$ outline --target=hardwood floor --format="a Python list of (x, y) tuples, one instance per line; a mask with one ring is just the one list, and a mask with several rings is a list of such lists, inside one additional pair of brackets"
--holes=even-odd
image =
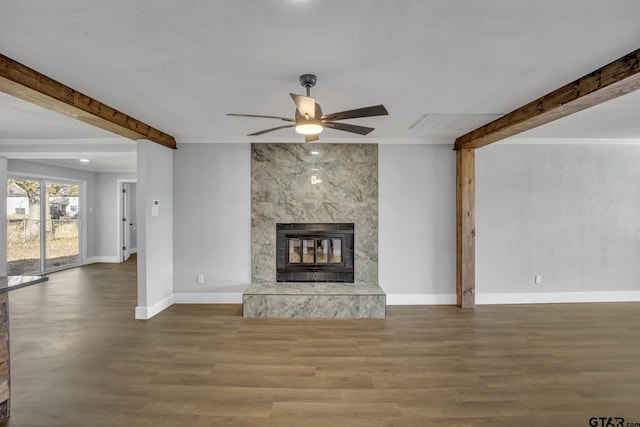
[(389, 307), (387, 320), (342, 320), (242, 319), (240, 305), (175, 305), (146, 322), (132, 319), (136, 302), (135, 261), (124, 264), (98, 264), (51, 274), (49, 282), (10, 293), (12, 374), (12, 416), (5, 425), (17, 427), (52, 426), (305, 426), (589, 426), (590, 417), (624, 417), (626, 423), (640, 423), (640, 303), (574, 304), (514, 306), (478, 306), (475, 311), (464, 311), (452, 306)]

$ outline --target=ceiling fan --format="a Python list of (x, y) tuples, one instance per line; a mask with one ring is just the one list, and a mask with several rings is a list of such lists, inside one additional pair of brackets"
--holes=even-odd
[(335, 121), (357, 118), (388, 115), (386, 108), (382, 105), (373, 106), (323, 115), (321, 108), (310, 95), (310, 88), (314, 87), (317, 81), (316, 75), (304, 74), (300, 76), (300, 84), (306, 88), (306, 96), (294, 94), (290, 94), (296, 106), (294, 119), (276, 116), (228, 113), (228, 116), (267, 118), (276, 119), (292, 123), (248, 134), (248, 136), (255, 136), (286, 128), (294, 128), (297, 133), (304, 135), (306, 142), (316, 141), (324, 128), (329, 128), (364, 135), (370, 134), (375, 128), (360, 126), (344, 123), (339, 123)]

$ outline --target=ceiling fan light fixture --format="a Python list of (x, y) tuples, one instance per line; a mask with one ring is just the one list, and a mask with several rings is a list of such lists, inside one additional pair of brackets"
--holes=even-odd
[(306, 96), (289, 93), (296, 107), (293, 118), (263, 115), (231, 113), (227, 113), (228, 116), (250, 117), (276, 119), (289, 123), (252, 133), (247, 136), (256, 136), (286, 128), (295, 128), (296, 133), (303, 135), (305, 142), (313, 142), (319, 140), (319, 135), (325, 127), (337, 130), (363, 135), (368, 135), (374, 128), (338, 122), (342, 120), (387, 115), (387, 110), (382, 104), (324, 115), (321, 107), (310, 94), (310, 88), (316, 84), (316, 76), (312, 74), (305, 74), (300, 77), (300, 83), (306, 90)]
[(319, 134), (323, 131), (323, 127), (320, 123), (316, 121), (309, 120), (302, 122), (296, 123), (295, 127), (295, 131), (299, 134), (306, 135), (315, 135)]

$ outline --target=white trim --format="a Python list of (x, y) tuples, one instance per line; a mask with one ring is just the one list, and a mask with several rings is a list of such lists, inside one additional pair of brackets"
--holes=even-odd
[[(561, 292), (539, 293), (508, 293), (476, 294), (476, 305), (501, 304), (529, 304), (562, 303), (601, 302), (635, 302), (640, 301), (640, 291), (611, 291), (607, 292)], [(386, 299), (386, 305), (456, 305), (456, 294), (387, 294)]]
[(456, 304), (456, 294), (387, 294), (386, 299), (386, 305), (447, 305)]
[(80, 181), (80, 205), (81, 212), (77, 216), (79, 221), (80, 241), (79, 243), (80, 247), (81, 260), (81, 264), (85, 263), (87, 258), (88, 236), (88, 217), (89, 217), (87, 208), (88, 204), (88, 190), (87, 181)]
[[(574, 292), (552, 293), (482, 294), (476, 296), (476, 305), (497, 304), (531, 304), (554, 303), (605, 302), (631, 302), (640, 301), (640, 291), (615, 291), (613, 292)], [(242, 304), (242, 293), (210, 293), (175, 293), (149, 307), (135, 307), (135, 319), (147, 320), (174, 304)], [(388, 306), (399, 305), (456, 305), (456, 294), (392, 294), (386, 296), (386, 302)]]
[(137, 248), (131, 248), (130, 251), (131, 254), (133, 254), (137, 253)]
[(149, 307), (137, 306), (135, 309), (135, 319), (142, 320), (147, 320), (174, 304), (174, 295), (169, 295), (169, 296), (158, 302)]
[(145, 320), (149, 318), (147, 314), (148, 311), (146, 307), (137, 306), (135, 309), (135, 319), (141, 320)]
[(88, 257), (85, 262), (85, 264), (102, 263), (119, 263), (120, 261), (118, 257), (110, 256), (96, 256), (94, 257)]
[(238, 304), (242, 303), (242, 293), (216, 293), (211, 292), (207, 293), (174, 293), (174, 303), (177, 304)]
[(542, 293), (503, 293), (481, 294), (476, 294), (476, 304), (480, 305), (487, 304), (534, 304), (557, 303), (603, 302), (631, 302), (640, 301), (640, 291), (611, 291), (609, 292), (564, 292)]

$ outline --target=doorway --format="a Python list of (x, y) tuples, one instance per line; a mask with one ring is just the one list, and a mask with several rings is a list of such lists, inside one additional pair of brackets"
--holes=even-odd
[(81, 264), (81, 182), (14, 177), (8, 177), (7, 185), (7, 275), (42, 274)]
[(118, 250), (120, 254), (120, 261), (123, 262), (127, 261), (131, 255), (137, 252), (137, 212), (136, 208), (137, 192), (136, 181), (122, 181), (118, 180), (118, 189), (120, 196), (118, 206), (119, 229)]

